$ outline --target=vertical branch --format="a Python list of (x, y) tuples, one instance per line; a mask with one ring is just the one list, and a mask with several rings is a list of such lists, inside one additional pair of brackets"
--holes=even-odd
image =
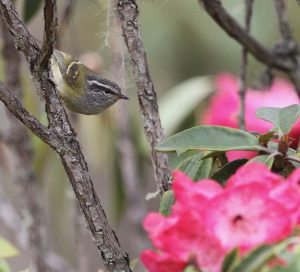
[[(50, 270), (45, 257), (48, 251), (46, 247), (46, 238), (45, 219), (39, 197), (40, 197), (40, 192), (35, 174), (32, 168), (33, 162), (33, 152), (28, 134), (24, 127), (10, 113), (7, 113), (10, 125), (9, 131), (3, 132), (5, 141), (9, 147), (13, 158), (15, 173), (15, 180), (19, 186), (21, 195), (23, 199), (23, 211), (24, 221), (29, 222), (28, 226), (30, 261), (30, 269), (34, 272), (46, 272)], [(22, 99), (22, 91), (20, 79), (20, 59), (19, 52), (15, 49), (13, 41), (6, 27), (2, 24), (3, 48), (4, 70), (7, 86), (15, 91), (16, 96), (20, 99)]]
[(139, 12), (137, 4), (135, 0), (118, 0), (117, 9), (122, 27), (123, 35), (126, 44), (130, 55), (134, 74), (138, 90), (138, 97), (143, 120), (144, 130), (151, 148), (151, 156), (155, 179), (158, 187), (160, 190), (165, 191), (169, 189), (169, 171), (167, 154), (159, 153), (154, 149), (156, 145), (163, 140), (164, 135), (159, 115), (156, 92), (150, 74), (146, 55), (141, 37), (141, 34), (138, 19)]
[[(138, 163), (134, 144), (131, 133), (130, 120), (130, 106), (126, 103), (119, 103), (118, 105), (116, 117), (118, 132), (117, 147), (119, 155), (119, 161), (126, 198), (126, 211), (124, 217), (132, 232), (132, 242), (135, 246), (135, 251), (140, 252), (145, 246), (145, 235), (141, 227), (142, 220), (146, 213), (145, 200), (142, 193), (141, 182), (141, 177), (139, 176)], [(124, 69), (124, 55), (123, 44), (121, 38), (120, 23), (115, 15), (113, 18), (111, 33), (111, 45), (113, 57), (112, 70), (116, 81), (121, 88), (123, 93), (127, 95), (126, 91)], [(114, 3), (108, 3), (109, 5), (113, 5), (112, 12), (116, 12), (115, 7), (118, 1), (114, 1)]]
[[(247, 60), (248, 50), (244, 45), (242, 48), (241, 60), (240, 71), (240, 88), (239, 93), (240, 99), (240, 103), (239, 124), (239, 128), (245, 130), (245, 102), (247, 85), (246, 84), (247, 64)], [(248, 35), (249, 34), (251, 21), (253, 4), (254, 0), (245, 0), (245, 31)]]
[(57, 14), (56, 0), (47, 0), (45, 1), (44, 10), (44, 18), (45, 24), (44, 29), (44, 33), (42, 49), (42, 55), (40, 58), (41, 62), (40, 67), (43, 68), (48, 68), (50, 58), (53, 52), (54, 45), (56, 41), (56, 35), (57, 19), (56, 12)]
[(294, 43), (291, 30), (289, 25), (288, 20), (287, 10), (285, 5), (284, 0), (274, 0), (275, 8), (276, 9), (280, 32), (284, 40), (287, 44)]

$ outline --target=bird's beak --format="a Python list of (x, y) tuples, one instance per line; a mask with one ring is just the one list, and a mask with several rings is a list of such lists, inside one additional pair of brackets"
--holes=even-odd
[(123, 99), (128, 100), (130, 99), (126, 96), (120, 93), (119, 95), (118, 95), (120, 99)]

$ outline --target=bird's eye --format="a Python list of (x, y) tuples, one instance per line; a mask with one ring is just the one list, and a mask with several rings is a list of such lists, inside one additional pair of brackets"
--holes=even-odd
[(113, 92), (111, 89), (103, 87), (101, 87), (101, 89), (104, 93), (108, 94), (112, 94)]

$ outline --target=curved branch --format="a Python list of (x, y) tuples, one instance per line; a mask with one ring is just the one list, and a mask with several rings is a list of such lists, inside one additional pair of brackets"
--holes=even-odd
[(48, 128), (44, 126), (33, 116), (24, 108), (19, 100), (13, 94), (11, 90), (9, 90), (4, 83), (0, 81), (0, 99), (5, 105), (10, 112), (17, 118), (38, 137), (53, 148), (58, 145), (58, 140), (52, 132)]
[(265, 47), (256, 40), (249, 34), (240, 25), (223, 7), (220, 0), (198, 0), (203, 4), (206, 11), (211, 17), (227, 34), (233, 38), (239, 43), (245, 47), (253, 56), (262, 62), (266, 64), (277, 68), (281, 70), (288, 71), (294, 70), (296, 67), (296, 63), (288, 57), (280, 56)]
[[(0, 0), (0, 11), (4, 21), (6, 22), (11, 33), (17, 48), (23, 52), (29, 65), (32, 76), (37, 85), (38, 90), (41, 92), (46, 101), (46, 111), (49, 122), (49, 127), (47, 131), (51, 131), (51, 135), (57, 140), (54, 145), (48, 137), (43, 137), (43, 140), (53, 148), (59, 155), (63, 164), (86, 220), (90, 231), (99, 250), (104, 264), (109, 271), (120, 272), (131, 272), (128, 255), (121, 250), (119, 242), (114, 232), (111, 228), (107, 220), (106, 216), (99, 199), (95, 191), (91, 178), (89, 174), (87, 165), (74, 131), (70, 124), (66, 113), (57, 94), (54, 83), (51, 81), (47, 65), (48, 52), (45, 57), (45, 65), (41, 66), (36, 56), (41, 56), (41, 52), (34, 39), (20, 19), (11, 1), (7, 0)], [(9, 101), (14, 99), (7, 91), (5, 96), (0, 97), (13, 114), (23, 122), (31, 131), (39, 136), (43, 136), (40, 125), (33, 117), (29, 118), (25, 110), (19, 103), (17, 112)], [(52, 51), (53, 43), (54, 28), (56, 20), (56, 1), (52, 0), (47, 0), (46, 6), (52, 11), (45, 10), (45, 17), (50, 16), (46, 21), (46, 27), (45, 36), (50, 35), (44, 38), (46, 44), (47, 52)], [(25, 113), (28, 118), (24, 118), (23, 113)], [(53, 22), (47, 22), (52, 18)]]

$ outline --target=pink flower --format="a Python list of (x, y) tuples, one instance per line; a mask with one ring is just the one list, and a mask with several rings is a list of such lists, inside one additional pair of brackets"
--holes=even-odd
[[(156, 269), (162, 261), (162, 257), (165, 263), (171, 262), (169, 271), (176, 271), (171, 267), (175, 259), (181, 267), (182, 262), (187, 266), (192, 263), (196, 263), (204, 271), (215, 272), (219, 272), (222, 261), (225, 255), (225, 251), (220, 245), (219, 241), (207, 233), (202, 216), (203, 210), (208, 200), (224, 190), (219, 184), (212, 180), (206, 180), (196, 183), (183, 173), (176, 170), (173, 174), (174, 177), (173, 186), (176, 202), (173, 208), (170, 216), (166, 217), (158, 213), (151, 213), (144, 219), (144, 229), (148, 232), (153, 244), (159, 251), (159, 253), (151, 252), (147, 251), (142, 254), (142, 260), (144, 264), (150, 272), (165, 271)], [(150, 258), (155, 265), (147, 265)]]
[[(256, 109), (260, 107), (265, 107), (269, 106), (276, 107), (285, 107), (294, 104), (299, 104), (300, 101), (294, 88), (289, 82), (283, 79), (275, 79), (272, 85), (269, 89), (264, 91), (260, 90), (256, 90), (248, 89), (246, 96), (246, 108), (245, 112), (246, 128), (249, 131), (256, 131), (262, 133), (266, 133), (273, 125), (261, 119), (256, 119)], [(238, 127), (239, 101), (239, 97), (238, 93), (239, 89), (239, 85), (237, 80), (233, 75), (227, 74), (220, 74), (216, 80), (216, 93), (211, 101), (208, 109), (204, 114), (201, 121), (202, 124), (213, 125), (221, 125), (236, 128)], [(247, 151), (228, 151), (228, 157), (230, 161), (239, 158), (252, 158), (257, 153)], [(300, 133), (300, 119), (293, 127), (289, 135), (295, 140), (291, 146), (295, 148), (298, 144)]]
[(169, 271), (176, 272), (182, 272), (187, 264), (185, 262), (181, 261), (174, 257), (168, 254), (160, 254), (155, 252), (151, 250), (144, 250), (141, 255), (141, 259), (143, 263), (148, 270), (148, 271), (153, 272), (171, 272)]
[(260, 183), (250, 183), (232, 188), (210, 200), (206, 209), (205, 218), (206, 225), (212, 236), (216, 237), (221, 243), (223, 247), (229, 250), (235, 247), (239, 247), (243, 251), (254, 247), (260, 244), (276, 242), (290, 234), (291, 230), (291, 222), (286, 209), (276, 201), (268, 198), (268, 187)]
[(193, 182), (188, 176), (183, 173), (179, 171), (174, 171), (173, 174), (174, 179), (172, 185), (175, 194), (176, 202), (174, 206), (173, 205), (173, 210), (179, 210), (181, 209), (186, 210), (187, 208), (196, 210), (201, 214), (201, 207), (205, 207), (207, 200), (213, 197), (223, 191), (222, 186), (212, 180), (208, 179), (204, 179), (199, 182)]
[(292, 218), (292, 222), (294, 226), (298, 221), (299, 215), (300, 209), (299, 211), (300, 199), (300, 188), (288, 182), (286, 182), (281, 185), (274, 188), (270, 193), (270, 198), (273, 199), (278, 202), (283, 206), (285, 207), (287, 211), (291, 214)]
[[(181, 264), (183, 263), (187, 266), (192, 263), (196, 263), (204, 271), (216, 272), (220, 271), (220, 267), (225, 254), (224, 248), (222, 249), (218, 240), (208, 234), (203, 221), (197, 212), (188, 209), (183, 213), (173, 214), (168, 217), (164, 217), (158, 214), (151, 214), (147, 216), (144, 222), (144, 227), (149, 234), (154, 246), (165, 256), (171, 256), (167, 259), (171, 261), (175, 259)], [(152, 255), (152, 260), (156, 263), (161, 261), (161, 254)], [(151, 267), (144, 263), (150, 272), (156, 272), (161, 270), (151, 270)], [(173, 271), (170, 267), (169, 271)]]
[(261, 163), (252, 162), (254, 163), (249, 163), (238, 169), (235, 174), (230, 177), (226, 183), (226, 187), (228, 188), (233, 187), (238, 185), (242, 185), (255, 182), (261, 183), (272, 189), (273, 188), (278, 185), (283, 183), (284, 179), (284, 178), (276, 174), (271, 172), (267, 167), (267, 166)]
[(300, 168), (298, 168), (296, 169), (292, 172), (288, 178), (288, 181), (292, 184), (298, 187), (299, 190), (300, 188)]
[(293, 225), (298, 224), (300, 223), (300, 168), (296, 169), (295, 169), (285, 182), (274, 188), (270, 192), (270, 197), (278, 202), (288, 210), (292, 217), (293, 223)]
[(190, 264), (195, 264), (201, 271), (210, 272), (220, 272), (222, 262), (226, 254), (237, 246), (243, 254), (261, 244), (277, 242), (291, 234), (292, 228), (297, 224), (300, 213), (299, 203), (300, 189), (299, 183), (300, 177), (300, 169), (295, 171), (286, 181), (280, 176), (271, 172), (265, 165), (257, 163), (250, 163), (240, 168), (228, 181), (224, 188), (214, 181), (209, 179), (205, 179), (195, 183), (187, 176), (179, 171), (174, 172), (173, 188), (176, 201), (169, 216), (164, 216), (158, 213), (151, 213), (144, 219), (144, 228), (148, 233), (156, 251), (147, 250), (142, 253), (141, 258), (145, 266), (150, 272), (181, 271)]

